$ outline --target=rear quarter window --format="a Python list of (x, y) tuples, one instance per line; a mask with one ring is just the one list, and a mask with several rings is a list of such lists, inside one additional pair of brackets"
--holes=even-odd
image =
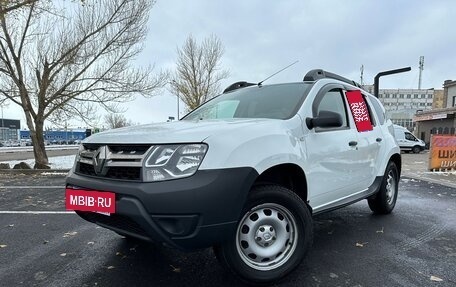
[(378, 119), (380, 125), (383, 125), (385, 121), (385, 116), (384, 109), (383, 109), (379, 100), (373, 97), (369, 96), (369, 101), (374, 109)]

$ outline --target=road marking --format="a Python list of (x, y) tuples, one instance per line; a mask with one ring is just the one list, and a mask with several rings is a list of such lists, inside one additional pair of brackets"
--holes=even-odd
[(75, 214), (75, 212), (73, 211), (0, 211), (0, 214)]
[(65, 186), (0, 186), (0, 189), (50, 189), (65, 188)]

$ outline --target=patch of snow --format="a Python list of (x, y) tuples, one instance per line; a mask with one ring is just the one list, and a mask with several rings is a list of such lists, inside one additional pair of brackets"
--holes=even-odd
[(435, 171), (423, 172), (426, 174), (434, 174), (449, 175), (456, 175), (456, 170), (452, 170), (454, 171)]
[(45, 172), (41, 173), (41, 175), (68, 175), (68, 173), (66, 172)]

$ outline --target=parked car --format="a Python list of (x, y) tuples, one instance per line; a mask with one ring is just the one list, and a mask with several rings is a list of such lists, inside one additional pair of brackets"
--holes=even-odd
[(23, 139), (20, 141), (20, 145), (23, 146), (32, 146), (32, 142), (31, 139)]
[(406, 152), (412, 151), (414, 153), (418, 153), (424, 150), (426, 145), (424, 141), (417, 138), (406, 128), (398, 125), (394, 125), (394, 134), (397, 142), (401, 150), (405, 151)]
[(238, 82), (227, 88), (224, 93), (205, 103), (179, 121), (123, 128), (97, 133), (84, 140), (77, 155), (75, 164), (66, 180), (66, 207), (77, 212), (82, 218), (125, 236), (158, 243), (183, 250), (191, 250), (212, 246), (219, 261), (242, 280), (252, 283), (270, 283), (283, 277), (297, 267), (311, 247), (313, 237), (312, 216), (366, 199), (373, 213), (388, 214), (395, 208), (401, 169), (400, 149), (396, 142), (392, 122), (385, 118), (385, 110), (378, 99), (353, 82), (340, 76), (320, 70), (313, 70), (306, 74), (303, 82), (267, 85)]
[(14, 140), (7, 140), (9, 141), (5, 141), (3, 142), (4, 146), (9, 147), (20, 147), (21, 145), (20, 141)]
[(62, 140), (54, 140), (56, 139), (50, 141), (51, 146), (52, 145), (60, 145), (64, 144), (64, 141)]

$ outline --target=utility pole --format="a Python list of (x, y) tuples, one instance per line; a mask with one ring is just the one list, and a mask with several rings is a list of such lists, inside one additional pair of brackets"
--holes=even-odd
[(421, 89), (422, 75), (422, 73), (424, 69), (424, 56), (420, 56), (419, 61), (419, 76), (418, 89)]

